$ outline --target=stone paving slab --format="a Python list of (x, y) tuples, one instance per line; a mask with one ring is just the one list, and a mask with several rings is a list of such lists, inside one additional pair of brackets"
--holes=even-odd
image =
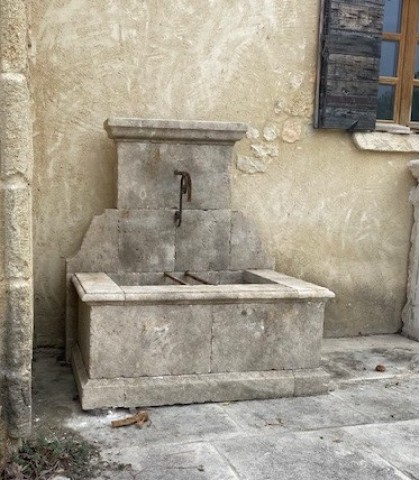
[[(419, 376), (419, 342), (412, 341), (400, 335), (381, 335), (350, 338), (328, 339), (323, 340), (322, 349), (322, 367), (327, 369), (336, 383), (356, 383), (387, 378)], [(385, 366), (385, 372), (376, 372), (375, 367), (380, 364)]]
[[(57, 363), (53, 357), (39, 358), (35, 365), (36, 380), (34, 393), (35, 433), (46, 427), (51, 436), (73, 431), (98, 446), (104, 460), (132, 466), (130, 470), (104, 472), (99, 478), (117, 480), (185, 480), (222, 480), (396, 480), (419, 479), (419, 381), (415, 368), (414, 354), (419, 351), (419, 343), (391, 335), (379, 338), (326, 341), (323, 351), (323, 366), (330, 373), (341, 368), (347, 372), (347, 376), (335, 375), (335, 390), (324, 396), (256, 401), (149, 408), (151, 426), (140, 429), (133, 427), (111, 429), (110, 420), (126, 417), (129, 410), (113, 409), (97, 416), (81, 411), (78, 402), (73, 400), (75, 389), (70, 369)], [(387, 369), (375, 378), (366, 379), (363, 372), (369, 372), (382, 353)], [(362, 369), (356, 367), (362, 357)], [(404, 349), (404, 356), (397, 353)]]
[(411, 393), (406, 390), (399, 389), (400, 382), (394, 382), (383, 380), (383, 381), (366, 384), (357, 385), (351, 388), (340, 389), (332, 394), (337, 398), (345, 402), (348, 406), (369, 417), (370, 423), (379, 422), (391, 422), (419, 418), (419, 397), (416, 390)]
[(115, 411), (110, 410), (108, 414), (96, 416), (86, 413), (79, 414), (67, 420), (66, 425), (72, 429), (79, 432), (88, 440), (93, 442), (97, 441), (105, 448), (110, 449), (126, 447), (136, 446), (145, 446), (155, 444), (177, 444), (215, 440), (221, 437), (225, 438), (244, 433), (233, 420), (226, 414), (218, 404), (206, 404), (171, 407), (159, 407), (147, 409), (149, 413), (151, 421), (150, 425), (141, 429), (137, 428), (127, 428), (111, 429), (111, 421), (127, 417), (129, 413), (124, 409), (119, 409)]
[(370, 422), (370, 418), (352, 408), (335, 396), (327, 395), (326, 396), (285, 398), (272, 400), (239, 402), (221, 407), (235, 423), (249, 433), (272, 434), (282, 434), (294, 431), (312, 430), (322, 428), (338, 427), (348, 425), (366, 424)]
[[(145, 447), (134, 447), (106, 452), (103, 452), (103, 458), (114, 462), (116, 457), (119, 462), (131, 465), (134, 471), (139, 473), (133, 477), (142, 480), (237, 480), (241, 478), (235, 474), (233, 469), (211, 444), (198, 442), (193, 444), (181, 444)], [(103, 478), (115, 479), (113, 472), (111, 476), (107, 477), (103, 474)]]
[(341, 480), (378, 479), (383, 480), (404, 479), (408, 478), (389, 463), (373, 452), (365, 449), (361, 450), (356, 446), (347, 441), (343, 430), (329, 431), (320, 430), (312, 433), (297, 433), (284, 436), (241, 436), (232, 440), (215, 442), (215, 446), (233, 466), (238, 473), (240, 478), (250, 480), (276, 480), (280, 479), (295, 480), (307, 479), (312, 480)]
[[(335, 371), (335, 375), (345, 377), (350, 380), (380, 380), (384, 378), (391, 378), (395, 376), (401, 376), (414, 373), (419, 375), (419, 354), (414, 351), (403, 348), (396, 348), (389, 351), (382, 348), (375, 348), (368, 351), (340, 352), (329, 353), (327, 359), (327, 363), (338, 366)], [(381, 372), (375, 370), (377, 365), (384, 365), (386, 370)]]
[(419, 478), (419, 420), (414, 420), (387, 425), (380, 424), (363, 427), (349, 427), (344, 430), (360, 442), (360, 445), (365, 445), (405, 473), (415, 479)]

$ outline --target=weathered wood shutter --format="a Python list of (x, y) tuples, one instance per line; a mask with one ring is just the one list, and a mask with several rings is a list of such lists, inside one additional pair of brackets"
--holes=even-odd
[(381, 40), (383, 24), (384, 0), (324, 0), (323, 15), (320, 36), (320, 55), (318, 83), (318, 105), (315, 126), (319, 128), (332, 128), (358, 130), (370, 130), (375, 128), (380, 57), (381, 51)]

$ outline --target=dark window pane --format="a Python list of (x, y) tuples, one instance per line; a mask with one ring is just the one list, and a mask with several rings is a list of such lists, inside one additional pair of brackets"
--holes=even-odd
[(377, 119), (382, 120), (393, 120), (394, 101), (394, 97), (395, 87), (392, 85), (379, 85), (378, 98)]
[(414, 87), (413, 93), (412, 104), (411, 120), (414, 121), (419, 121), (419, 87)]
[(384, 21), (384, 32), (400, 33), (401, 18), (401, 14), (402, 0), (385, 0)]
[(397, 76), (398, 57), (399, 47), (398, 42), (392, 41), (383, 41), (381, 50), (380, 71), (380, 76), (388, 76), (393, 77)]
[(415, 65), (414, 78), (418, 79), (419, 77), (419, 45), (417, 45), (416, 52), (416, 60)]

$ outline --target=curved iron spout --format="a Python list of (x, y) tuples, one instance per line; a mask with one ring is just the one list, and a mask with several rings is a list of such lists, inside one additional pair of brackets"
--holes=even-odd
[(190, 174), (186, 171), (175, 170), (173, 174), (181, 176), (180, 191), (179, 205), (179, 209), (175, 213), (175, 217), (176, 226), (179, 227), (182, 221), (183, 199), (183, 195), (187, 194), (187, 201), (190, 202), (192, 198), (192, 182)]

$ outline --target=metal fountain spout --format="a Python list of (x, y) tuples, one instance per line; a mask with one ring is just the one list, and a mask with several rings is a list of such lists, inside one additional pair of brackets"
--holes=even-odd
[(175, 170), (173, 174), (181, 176), (180, 189), (179, 205), (179, 209), (175, 213), (174, 219), (177, 227), (180, 227), (182, 221), (183, 201), (183, 195), (187, 195), (187, 201), (191, 203), (192, 195), (192, 182), (190, 174), (186, 171)]

